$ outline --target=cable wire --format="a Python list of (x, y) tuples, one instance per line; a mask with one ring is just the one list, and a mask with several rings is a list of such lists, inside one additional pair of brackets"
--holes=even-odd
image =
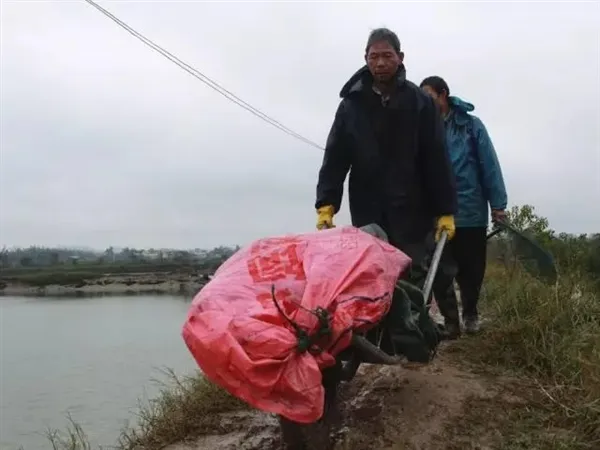
[(155, 51), (181, 68), (226, 98), (259, 118), (283, 132), (309, 145), (324, 151), (322, 146), (292, 130), (273, 118), (259, 110), (219, 84), (203, 73), (183, 61), (148, 38), (141, 34), (104, 8), (99, 5), (92, 0), (83, 0), (122, 28)]

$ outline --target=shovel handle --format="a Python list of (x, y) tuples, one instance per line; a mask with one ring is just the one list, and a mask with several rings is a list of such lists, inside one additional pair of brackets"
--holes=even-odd
[[(448, 235), (446, 231), (442, 231), (440, 239), (437, 243), (425, 281), (423, 289), (423, 294), (428, 308), (432, 301), (431, 292), (433, 287), (433, 283), (438, 270), (439, 265), (445, 244), (447, 243)], [(499, 226), (487, 235), (486, 239), (490, 239), (504, 230)]]
[(503, 231), (503, 229), (499, 227), (496, 228), (488, 234), (487, 233), (486, 239), (488, 239), (488, 240)]
[(426, 306), (429, 307), (432, 299), (431, 294), (432, 289), (434, 280), (437, 273), (443, 250), (448, 238), (448, 234), (447, 231), (442, 231), (440, 238), (437, 243), (435, 249), (429, 269), (424, 283), (423, 292), (424, 297), (426, 300)]

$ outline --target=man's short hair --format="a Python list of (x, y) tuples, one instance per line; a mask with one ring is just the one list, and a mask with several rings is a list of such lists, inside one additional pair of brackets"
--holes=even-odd
[(433, 89), (436, 94), (441, 95), (444, 91), (448, 97), (450, 94), (450, 89), (446, 81), (442, 77), (438, 76), (431, 76), (426, 78), (421, 82), (420, 87), (422, 88), (428, 86)]
[(368, 53), (370, 48), (374, 43), (384, 41), (388, 42), (396, 52), (397, 54), (401, 54), (401, 46), (400, 41), (397, 35), (392, 31), (387, 28), (378, 28), (371, 31), (369, 35), (365, 51), (365, 53)]

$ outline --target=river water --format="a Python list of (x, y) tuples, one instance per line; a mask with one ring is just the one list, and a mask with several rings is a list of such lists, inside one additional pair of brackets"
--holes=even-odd
[(126, 296), (120, 297), (68, 298), (34, 298), (0, 297), (0, 450), (45, 450), (51, 447), (43, 432), (48, 429), (64, 429), (67, 423), (66, 415), (70, 414), (76, 422), (80, 423), (94, 444), (109, 446), (114, 444), (122, 427), (129, 421), (135, 423), (134, 415), (140, 400), (151, 398), (157, 394), (159, 387), (155, 379), (167, 379), (162, 370), (167, 367), (182, 375), (194, 373), (196, 366), (181, 337), (180, 333), (189, 304), (189, 299), (166, 296)]

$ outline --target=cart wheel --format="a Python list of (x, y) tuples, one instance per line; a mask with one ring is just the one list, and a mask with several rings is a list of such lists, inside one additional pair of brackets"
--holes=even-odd
[(306, 425), (295, 423), (281, 416), (279, 417), (282, 439), (282, 450), (304, 450), (306, 449), (303, 429)]
[(331, 432), (331, 426), (324, 418), (312, 424), (298, 424), (280, 416), (280, 423), (283, 443), (282, 450), (332, 450), (333, 444), (330, 436)]
[(339, 372), (336, 372), (334, 377), (328, 377), (324, 376), (325, 397), (324, 414), (317, 422), (310, 424), (300, 424), (289, 420), (281, 416), (279, 417), (282, 436), (283, 450), (332, 450), (334, 442), (331, 437), (334, 427), (340, 416), (337, 403), (337, 391), (339, 380)]

